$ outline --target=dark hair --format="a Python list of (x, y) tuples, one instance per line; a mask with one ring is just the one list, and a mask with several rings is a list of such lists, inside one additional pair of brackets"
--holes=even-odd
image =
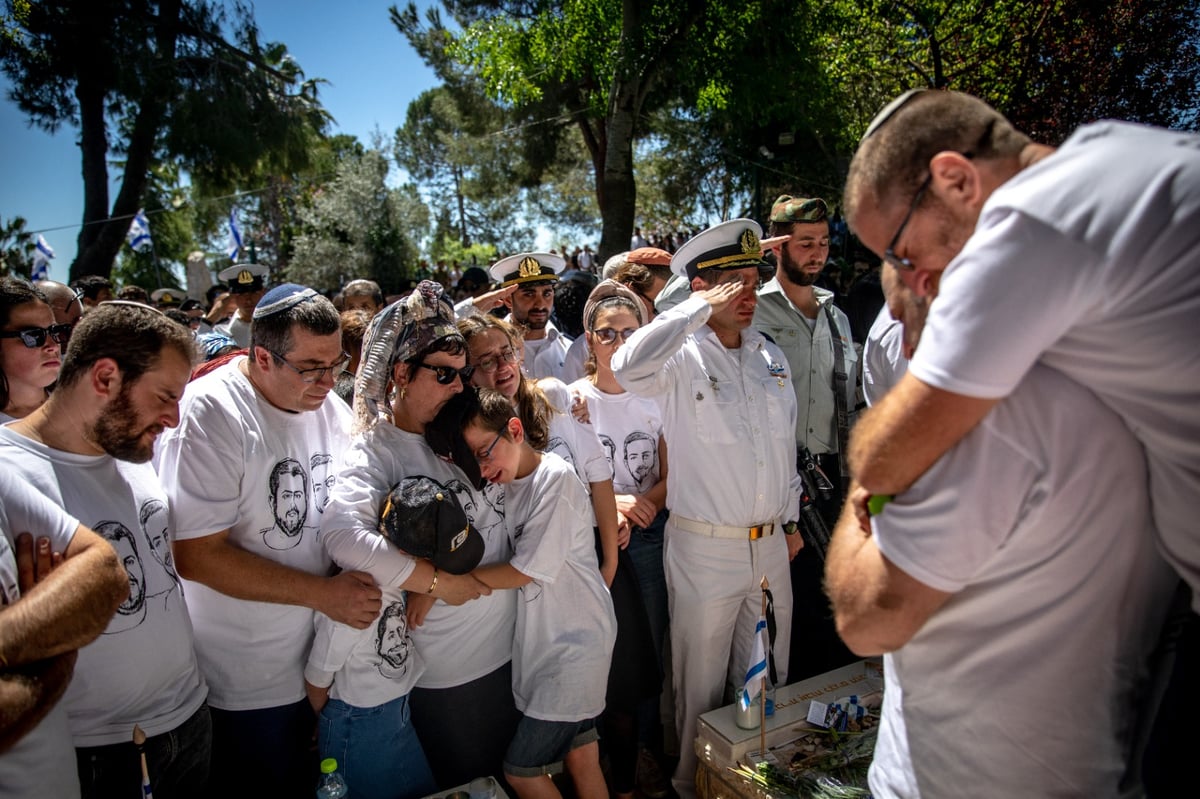
[[(517, 367), (518, 389), (515, 397), (520, 419), (525, 429), (527, 438), (535, 449), (542, 450), (548, 443), (549, 420), (554, 413), (565, 412), (554, 407), (536, 382), (529, 378)], [(495, 316), (476, 314), (458, 321), (457, 326), (468, 346), (471, 339), (493, 329), (504, 334), (513, 348), (519, 350), (522, 346), (522, 337), (515, 326)]]
[(72, 289), (82, 290), (84, 297), (91, 300), (96, 300), (102, 291), (107, 288), (111, 290), (112, 286), (111, 282), (105, 277), (98, 275), (85, 275), (71, 282), (69, 285)]
[[(585, 320), (587, 327), (585, 334), (591, 336), (596, 318), (601, 311), (620, 309), (629, 310), (635, 317), (644, 312), (644, 309), (636, 307), (632, 300), (625, 296), (616, 295), (607, 297), (595, 304), (591, 312), (591, 318)], [(587, 356), (585, 360), (585, 373), (589, 378), (598, 373), (598, 361), (590, 339), (588, 339)]]
[(908, 202), (929, 173), (929, 161), (939, 152), (950, 150), (971, 154), (975, 158), (1011, 157), (1018, 155), (1031, 140), (1013, 127), (1005, 117), (982, 100), (960, 92), (933, 90), (914, 95), (862, 141), (850, 164), (844, 191), (843, 208), (847, 223), (853, 229), (863, 201), (870, 197), (879, 208), (887, 209), (901, 200)]
[(145, 288), (137, 285), (128, 285), (121, 288), (117, 293), (117, 298), (121, 299), (149, 304), (150, 300), (149, 294)]
[[(473, 423), (484, 430), (500, 434), (511, 440), (507, 427), (509, 420), (518, 416), (508, 398), (495, 389), (479, 388), (477, 392), (477, 400), (462, 417), (461, 424), (463, 430)], [(538, 429), (528, 429), (522, 419), (522, 425), (525, 430), (526, 441), (536, 449), (543, 450), (544, 446), (535, 446), (532, 439), (548, 440), (549, 434), (548, 425)]]
[(406, 375), (411, 379), (416, 365), (422, 362), (428, 355), (438, 352), (442, 352), (452, 355), (465, 355), (467, 351), (466, 342), (462, 336), (457, 334), (449, 334), (431, 342), (426, 346), (404, 361)]
[(384, 295), (379, 285), (374, 281), (366, 279), (356, 279), (349, 282), (342, 288), (341, 293), (343, 297), (343, 303), (346, 298), (357, 296), (369, 296), (376, 306), (382, 307), (384, 304)]
[(372, 318), (368, 312), (360, 310), (342, 311), (340, 315), (342, 342), (342, 350), (353, 357), (360, 353), (364, 337)]
[[(43, 291), (25, 279), (15, 276), (2, 276), (0, 280), (0, 328), (9, 326), (11, 312), (17, 307), (32, 302), (41, 302), (49, 307), (49, 303)], [(9, 400), (9, 387), (2, 363), (0, 363), (0, 409), (7, 407)]]
[(299, 461), (292, 458), (285, 458), (277, 463), (273, 468), (269, 476), (269, 491), (273, 503), (282, 475), (297, 476), (302, 478), (306, 491), (308, 486), (308, 477)]
[(166, 309), (163, 312), (166, 317), (190, 330), (190, 319), (183, 311), (176, 309)]
[(340, 316), (331, 301), (319, 294), (284, 310), (251, 321), (250, 348), (261, 347), (277, 357), (286, 356), (293, 348), (292, 330), (294, 325), (316, 336), (327, 336), (340, 332)]
[(58, 382), (59, 388), (74, 385), (99, 359), (108, 358), (115, 360), (125, 383), (132, 384), (156, 366), (165, 348), (173, 348), (191, 364), (197, 360), (195, 341), (190, 329), (170, 320), (161, 312), (151, 307), (119, 303), (102, 303), (82, 318), (73, 331), (63, 359)]

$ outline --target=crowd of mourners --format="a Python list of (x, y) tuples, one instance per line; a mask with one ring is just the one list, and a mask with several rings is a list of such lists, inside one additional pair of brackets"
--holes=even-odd
[[(1199, 547), (1189, 509), (1197, 495), (1200, 370), (1188, 366), (1200, 305), (1200, 152), (1195, 136), (1102, 122), (1056, 151), (1033, 143), (980, 100), (951, 92), (916, 92), (899, 98), (872, 123), (851, 166), (840, 218), (823, 198), (779, 195), (763, 227), (748, 218), (648, 240), (637, 230), (628, 250), (600, 262), (590, 248), (510, 254), (485, 267), (435, 266), (395, 297), (357, 277), (330, 292), (274, 279), (266, 264), (232, 263), (202, 299), (173, 288), (114, 287), (102, 276), (63, 283), (0, 278), (0, 796), (63, 797), (313, 796), (320, 766), (334, 760), (354, 796), (417, 799), (489, 776), (520, 799), (696, 796), (698, 717), (734, 701), (746, 683), (767, 595), (766, 690), (883, 654), (885, 689), (869, 787), (874, 796), (1133, 796), (1165, 783), (1176, 712), (1194, 707), (1195, 691), (1183, 685), (1197, 626), (1190, 607)], [(1103, 162), (1106, 178), (1170, 196), (1109, 213), (1110, 191), (1075, 192)], [(1120, 276), (1148, 251), (1172, 297)], [(1020, 268), (1053, 310), (1011, 287)], [(857, 256), (831, 269), (830, 242)], [(1176, 175), (1169, 191), (1136, 170)]]

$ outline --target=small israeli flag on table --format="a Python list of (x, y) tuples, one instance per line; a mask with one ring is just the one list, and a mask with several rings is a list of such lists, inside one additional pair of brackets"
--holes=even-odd
[(764, 616), (760, 615), (754, 631), (754, 637), (740, 702), (743, 710), (748, 709), (755, 698), (762, 689), (768, 665), (764, 640), (767, 630), (767, 623)]

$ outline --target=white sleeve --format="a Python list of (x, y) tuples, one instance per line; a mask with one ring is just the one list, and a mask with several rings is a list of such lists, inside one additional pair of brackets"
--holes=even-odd
[(378, 530), (379, 513), (392, 484), (380, 466), (380, 458), (373, 455), (365, 437), (357, 440), (347, 454), (345, 469), (333, 489), (322, 519), (321, 535), (327, 554), (342, 568), (349, 571), (366, 571), (381, 586), (398, 586), (413, 572), (416, 560), (394, 547)]
[(304, 672), (306, 681), (319, 687), (328, 687), (333, 683), (335, 675), (346, 665), (360, 635), (373, 633), (373, 625), (363, 632), (342, 624), (338, 623), (318, 611), (314, 616), (315, 634)]
[(1028, 216), (1008, 208), (987, 209), (970, 240), (943, 275), (937, 301), (932, 304), (919, 347), (909, 367), (914, 376), (937, 388), (973, 397), (996, 398), (1007, 396), (1041, 355), (1074, 326), (1094, 315), (1102, 305), (1105, 286), (1099, 270), (1097, 253)]
[(461, 320), (480, 313), (476, 308), (473, 297), (468, 297), (453, 305), (456, 320)]
[(667, 392), (674, 383), (674, 373), (678, 367), (678, 356), (688, 336), (701, 328), (711, 316), (711, 307), (703, 297), (691, 296), (657, 317), (647, 325), (640, 328), (614, 354), (612, 365), (615, 377), (624, 389), (640, 396), (656, 396)]
[(238, 423), (225, 411), (214, 406), (188, 408), (179, 426), (161, 436), (155, 461), (159, 477), (168, 496), (176, 539), (184, 540), (208, 536), (230, 528), (238, 521), (241, 491), (245, 468), (242, 441), (232, 426)]
[(10, 471), (0, 469), (0, 607), (16, 602), (21, 597), (15, 553), (10, 543), (21, 533), (29, 533), (35, 538), (48, 537), (53, 551), (65, 552), (79, 527), (79, 521)]
[(863, 355), (863, 386), (866, 399), (869, 405), (875, 405), (889, 389), (895, 385), (907, 369), (908, 363), (904, 357), (902, 349), (903, 337), (903, 324), (893, 318), (885, 305), (868, 333)]
[(574, 473), (565, 470), (556, 474), (556, 480), (544, 486), (544, 490), (536, 493), (537, 503), (525, 522), (522, 533), (515, 541), (515, 552), (510, 565), (523, 574), (540, 582), (553, 583), (568, 558), (573, 542), (573, 532), (590, 514), (590, 508), (574, 506), (571, 496), (580, 497), (585, 496), (581, 485), (578, 491), (570, 491), (563, 481), (577, 479)]
[(892, 500), (872, 521), (873, 536), (880, 551), (899, 568), (922, 583), (937, 590), (952, 593), (961, 590), (1007, 540), (1019, 522), (1040, 477), (1040, 467), (1010, 441), (996, 433), (987, 419), (937, 462), (908, 491)]

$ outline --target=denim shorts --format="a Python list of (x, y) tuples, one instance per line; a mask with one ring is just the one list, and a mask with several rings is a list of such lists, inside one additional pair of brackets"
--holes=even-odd
[(523, 716), (518, 725), (517, 731), (506, 753), (503, 768), (505, 773), (517, 777), (532, 777), (557, 774), (563, 771), (562, 761), (569, 752), (599, 739), (595, 718), (577, 722), (558, 722), (541, 720)]

